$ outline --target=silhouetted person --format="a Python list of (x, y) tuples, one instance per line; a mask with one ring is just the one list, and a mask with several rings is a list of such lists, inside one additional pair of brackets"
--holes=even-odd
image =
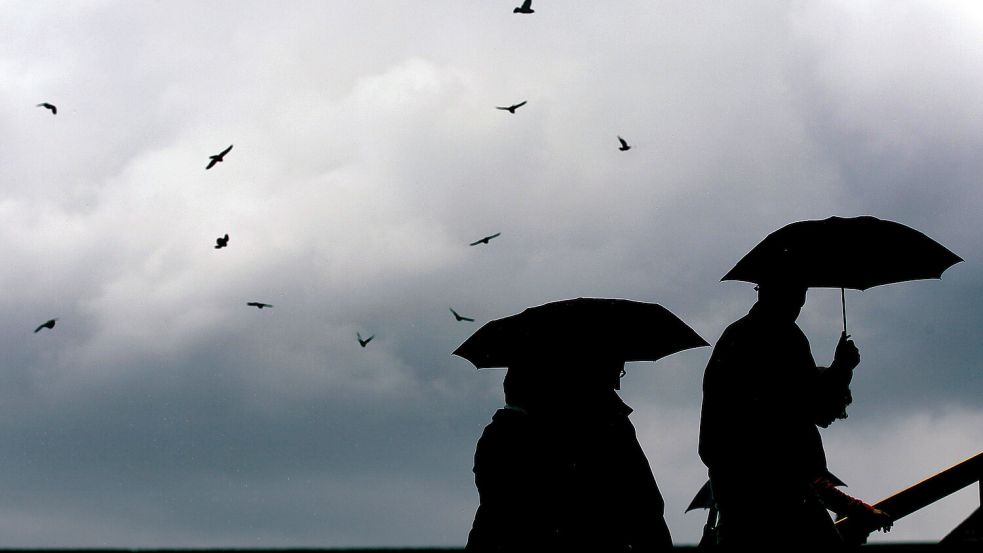
[(496, 109), (509, 111), (510, 113), (515, 114), (516, 110), (517, 109), (525, 105), (528, 101), (522, 101), (522, 102), (506, 107), (496, 106)]
[(663, 551), (672, 548), (670, 535), (663, 518), (664, 501), (628, 417), (632, 410), (617, 396), (624, 361), (595, 359), (580, 355), (510, 365), (504, 382), (506, 406), (496, 412), (477, 444), (474, 467), (475, 480), (481, 499), (467, 544), (466, 551), (551, 552), (590, 551), (607, 552)]
[(42, 107), (51, 111), (52, 114), (55, 115), (57, 114), (57, 107), (54, 105), (50, 103), (46, 102), (38, 104), (37, 103), (37, 107)]
[(230, 152), (234, 145), (230, 145), (230, 146), (218, 154), (209, 156), (210, 161), (206, 167), (206, 170), (211, 169), (215, 165), (220, 162), (224, 162), (224, 156)]
[(891, 525), (885, 514), (837, 490), (829, 478), (822, 441), (816, 424), (826, 427), (835, 419), (845, 417), (845, 408), (850, 402), (849, 381), (860, 359), (858, 349), (845, 334), (841, 336), (830, 368), (816, 367), (807, 338), (795, 323), (806, 296), (806, 287), (793, 283), (774, 281), (760, 284), (757, 302), (746, 316), (730, 325), (719, 338), (707, 366), (704, 379), (699, 454), (708, 468), (713, 494), (719, 510), (718, 539), (721, 545), (837, 546), (843, 543), (826, 509), (868, 520), (870, 528)]

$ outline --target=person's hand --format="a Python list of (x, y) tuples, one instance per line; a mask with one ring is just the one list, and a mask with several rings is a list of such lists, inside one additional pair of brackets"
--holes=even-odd
[(867, 532), (878, 530), (885, 532), (889, 532), (893, 525), (893, 520), (889, 514), (881, 510), (866, 504), (864, 509), (854, 515), (855, 517), (859, 518), (862, 525)]
[(876, 528), (884, 532), (889, 532), (893, 525), (893, 521), (889, 514), (877, 508), (873, 508), (870, 514), (872, 518), (873, 522), (876, 526)]
[(860, 363), (860, 356), (859, 351), (855, 344), (844, 331), (841, 335), (835, 350), (833, 362), (831, 366), (841, 370), (851, 371)]

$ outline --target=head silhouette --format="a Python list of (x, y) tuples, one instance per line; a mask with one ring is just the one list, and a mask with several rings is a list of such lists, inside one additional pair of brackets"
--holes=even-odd
[(758, 299), (757, 303), (762, 311), (771, 317), (792, 322), (797, 318), (805, 301), (807, 289), (805, 285), (795, 281), (784, 281), (774, 280), (760, 283), (758, 287)]
[(586, 356), (575, 359), (565, 356), (557, 356), (549, 359), (542, 359), (537, 362), (516, 363), (508, 368), (504, 383), (506, 402), (511, 405), (534, 411), (553, 411), (558, 413), (582, 409), (589, 404), (620, 389), (620, 380), (623, 373), (624, 360), (592, 356)]

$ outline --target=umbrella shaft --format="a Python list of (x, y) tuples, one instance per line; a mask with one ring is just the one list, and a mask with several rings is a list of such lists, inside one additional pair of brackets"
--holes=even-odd
[(843, 332), (846, 333), (847, 329), (847, 323), (845, 303), (845, 289), (841, 287), (841, 303), (842, 307), (843, 327)]

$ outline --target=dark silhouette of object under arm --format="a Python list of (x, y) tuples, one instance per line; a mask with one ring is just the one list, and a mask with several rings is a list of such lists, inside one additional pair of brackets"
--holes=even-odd
[(521, 107), (525, 105), (528, 101), (522, 101), (522, 102), (506, 107), (496, 106), (496, 109), (509, 111), (511, 114), (515, 114), (516, 110)]
[(210, 169), (217, 164), (224, 161), (224, 156), (229, 153), (233, 146), (234, 145), (230, 145), (230, 146), (218, 154), (209, 156), (210, 161), (206, 167), (206, 170)]

